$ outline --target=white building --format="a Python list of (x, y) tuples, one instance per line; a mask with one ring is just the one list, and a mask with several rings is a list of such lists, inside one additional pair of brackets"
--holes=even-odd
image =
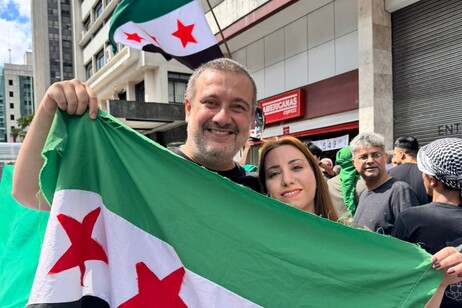
[(33, 81), (32, 52), (26, 52), (24, 58), (24, 65), (12, 64), (5, 64), (4, 69), (4, 103), (5, 109), (4, 113), (6, 138), (8, 142), (13, 142), (15, 141), (11, 134), (12, 130), (13, 129), (18, 127), (16, 122), (19, 117), (28, 115), (33, 113), (35, 109), (33, 91)]
[[(405, 134), (415, 135), (424, 144), (445, 135), (462, 136), (462, 126), (457, 116), (462, 110), (461, 94), (462, 68), (460, 61), (462, 2), (455, 0), (298, 0), (216, 0), (211, 2), (233, 58), (247, 66), (257, 83), (259, 100), (264, 104), (298, 92), (300, 110), (289, 116), (277, 113), (272, 123), (268, 123), (264, 135), (268, 137), (289, 134), (304, 139), (310, 139), (325, 145), (325, 150), (334, 150), (361, 131), (375, 131), (384, 135), (389, 149), (396, 137)], [(185, 134), (182, 105), (184, 87), (189, 70), (174, 60), (167, 62), (162, 56), (120, 46), (118, 53), (114, 55), (108, 43), (109, 19), (117, 4), (117, 0), (72, 0), (71, 5), (74, 48), (73, 55), (75, 76), (88, 82), (98, 94), (101, 107), (162, 144), (184, 141)], [(227, 52), (205, 0), (201, 0), (207, 19), (221, 46), (223, 53)]]

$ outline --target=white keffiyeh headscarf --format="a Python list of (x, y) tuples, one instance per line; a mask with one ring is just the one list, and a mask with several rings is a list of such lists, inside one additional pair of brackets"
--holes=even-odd
[(435, 176), (438, 181), (442, 182), (446, 186), (460, 191), (462, 196), (462, 138), (443, 138), (432, 142), (419, 150), (417, 157), (417, 162), (419, 170), (424, 173), (430, 175)]

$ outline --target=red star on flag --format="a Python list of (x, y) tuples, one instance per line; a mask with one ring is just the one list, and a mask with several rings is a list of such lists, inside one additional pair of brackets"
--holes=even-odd
[(80, 270), (80, 282), (83, 287), (83, 277), (86, 270), (85, 265), (85, 261), (90, 260), (99, 260), (108, 263), (108, 258), (102, 246), (91, 237), (94, 226), (102, 208), (97, 208), (89, 213), (83, 218), (82, 223), (79, 222), (73, 218), (62, 214), (57, 215), (58, 220), (67, 234), (71, 242), (71, 245), (68, 249), (58, 260), (49, 271), (49, 274), (55, 274), (78, 266)]
[(185, 48), (188, 43), (197, 43), (196, 39), (193, 37), (192, 32), (195, 25), (195, 24), (188, 25), (186, 26), (179, 20), (177, 20), (177, 26), (178, 28), (172, 35), (180, 39), (183, 47)]
[(136, 270), (138, 278), (138, 283), (139, 293), (119, 306), (119, 308), (144, 307), (156, 308), (157, 307), (187, 307), (183, 301), (179, 296), (181, 286), (185, 272), (184, 268), (182, 267), (171, 273), (163, 279), (161, 280), (148, 268), (144, 262), (140, 262), (136, 264)]
[(135, 41), (139, 43), (143, 40), (143, 38), (139, 36), (136, 32), (134, 33), (128, 33), (124, 32), (124, 34), (128, 37), (126, 38), (129, 42), (129, 40)]

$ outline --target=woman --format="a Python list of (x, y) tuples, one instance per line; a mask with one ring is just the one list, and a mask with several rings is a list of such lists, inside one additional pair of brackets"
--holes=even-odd
[[(420, 149), (417, 155), (417, 165), (422, 174), (424, 184), (427, 194), (432, 196), (432, 202), (424, 205), (410, 208), (399, 214), (396, 220), (392, 235), (403, 240), (413, 243), (417, 243), (428, 252), (433, 254), (447, 246), (457, 246), (462, 245), (462, 138), (444, 138), (432, 142)], [(462, 283), (452, 285), (446, 290), (444, 299), (441, 307), (462, 307)]]
[[(326, 183), (314, 157), (298, 139), (291, 137), (285, 137), (278, 139), (272, 140), (265, 143), (260, 150), (260, 158), (258, 170), (262, 191), (271, 197), (297, 208), (313, 214), (322, 216), (334, 221), (338, 219), (329, 196)], [(443, 297), (444, 291), (448, 285), (456, 283), (462, 280), (462, 255), (453, 247), (446, 247), (434, 254), (432, 258), (433, 269), (442, 270), (444, 274), (441, 282), (433, 296), (425, 306), (427, 308), (435, 308), (440, 306)]]
[(338, 216), (333, 206), (329, 195), (328, 188), (316, 160), (303, 143), (294, 137), (285, 137), (265, 142), (260, 151), (260, 157), (258, 171), (262, 191), (271, 197), (299, 209), (334, 221), (338, 221)]

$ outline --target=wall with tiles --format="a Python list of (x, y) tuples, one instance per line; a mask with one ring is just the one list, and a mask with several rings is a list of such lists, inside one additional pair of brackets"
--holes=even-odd
[(264, 98), (351, 71), (358, 69), (358, 9), (357, 0), (335, 0), (295, 20), (289, 20), (284, 26), (269, 34), (237, 50), (232, 54), (233, 58), (247, 66), (255, 80), (259, 90), (258, 99)]

